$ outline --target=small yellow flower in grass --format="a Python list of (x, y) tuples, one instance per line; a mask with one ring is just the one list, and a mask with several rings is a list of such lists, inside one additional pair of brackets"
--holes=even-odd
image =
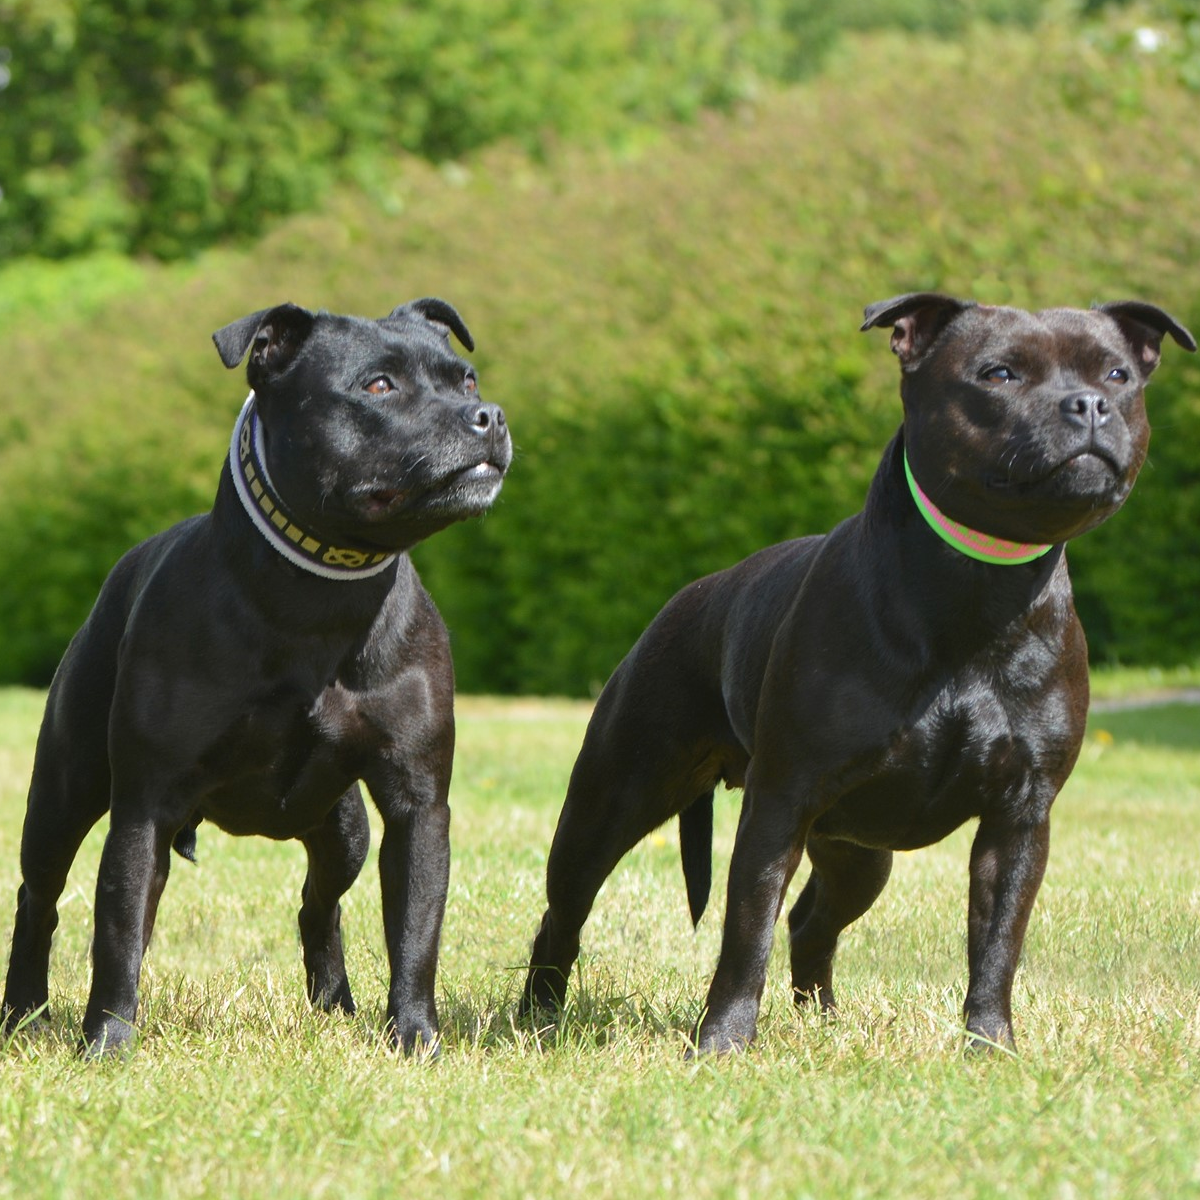
[(1110, 731), (1101, 728), (1096, 730), (1093, 735), (1094, 742), (1103, 747), (1112, 746), (1115, 740), (1113, 735)]
[(658, 849), (667, 846), (667, 838), (660, 832), (654, 832), (650, 838), (650, 843), (653, 848)]

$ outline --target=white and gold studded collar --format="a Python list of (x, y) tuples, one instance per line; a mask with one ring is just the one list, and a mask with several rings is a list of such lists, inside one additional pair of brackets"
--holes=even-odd
[(295, 520), (272, 485), (265, 463), (263, 432), (255, 407), (255, 393), (251, 391), (235, 424), (231, 440), (229, 462), (238, 497), (255, 527), (277, 552), (290, 562), (306, 571), (324, 578), (338, 580), (358, 580), (375, 576), (385, 570), (397, 558), (396, 554), (336, 545), (304, 527)]

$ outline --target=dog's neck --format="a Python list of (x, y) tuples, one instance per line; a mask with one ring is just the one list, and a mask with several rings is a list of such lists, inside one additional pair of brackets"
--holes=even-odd
[(336, 545), (296, 521), (273, 486), (266, 468), (262, 428), (255, 408), (255, 393), (251, 391), (234, 426), (229, 453), (230, 470), (238, 497), (251, 522), (272, 548), (292, 564), (310, 573), (326, 579), (349, 581), (373, 577), (384, 571), (397, 558), (395, 554)]
[(1031, 562), (1047, 554), (1052, 548), (1052, 544), (1021, 543), (999, 538), (974, 530), (950, 518), (937, 507), (916, 481), (911, 469), (906, 450), (903, 454), (903, 467), (910, 494), (918, 510), (928, 525), (944, 542), (971, 559), (995, 565), (1015, 565)]

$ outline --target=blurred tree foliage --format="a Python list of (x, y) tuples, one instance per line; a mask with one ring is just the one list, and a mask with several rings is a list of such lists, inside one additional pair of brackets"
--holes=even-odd
[(377, 189), (388, 174), (388, 157), (404, 152), (443, 161), (506, 138), (537, 154), (564, 141), (625, 142), (655, 123), (693, 119), (703, 109), (729, 110), (764, 81), (787, 81), (814, 69), (840, 30), (890, 24), (948, 34), (979, 18), (1029, 23), (1047, 0), (895, 0), (887, 7), (865, 0), (542, 0), (62, 0), (0, 0), (4, 87), (0, 91), (0, 254), (68, 255), (95, 250), (137, 251), (167, 258), (188, 254), (221, 239), (255, 237), (271, 219), (315, 208), (336, 182)]

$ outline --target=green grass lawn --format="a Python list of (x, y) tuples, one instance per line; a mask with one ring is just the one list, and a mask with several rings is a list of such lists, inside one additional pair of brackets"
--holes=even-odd
[[(332, 1197), (416, 1196), (1175, 1197), (1200, 1193), (1200, 708), (1181, 705), (1096, 715), (1075, 775), (1057, 805), (1049, 871), (1034, 914), (1014, 998), (1018, 1054), (964, 1055), (959, 1015), (964, 989), (968, 829), (925, 851), (899, 856), (888, 891), (844, 940), (839, 962), (841, 1014), (834, 1022), (794, 1012), (781, 925), (756, 1047), (735, 1059), (686, 1063), (681, 1053), (717, 957), (723, 886), (696, 934), (689, 927), (673, 827), (639, 845), (608, 883), (588, 926), (571, 1005), (558, 1027), (534, 1032), (513, 1022), (528, 947), (542, 908), (545, 854), (589, 708), (576, 702), (461, 700), (453, 804), (454, 861), (438, 985), (445, 1046), (437, 1063), (398, 1060), (379, 1041), (386, 977), (374, 857), (345, 901), (346, 957), (360, 1012), (353, 1020), (309, 1012), (294, 924), (305, 860), (299, 845), (230, 838), (202, 825), (198, 867), (176, 860), (143, 975), (141, 1045), (129, 1061), (85, 1065), (73, 1053), (88, 981), (92, 893), (102, 828), (89, 839), (68, 884), (52, 968), (50, 1029), (34, 1040), (18, 1036), (0, 1057), (0, 1197)], [(11, 913), (24, 795), (42, 698), (37, 692), (0, 691), (0, 890)], [(715, 871), (724, 880), (738, 795), (718, 795)]]

